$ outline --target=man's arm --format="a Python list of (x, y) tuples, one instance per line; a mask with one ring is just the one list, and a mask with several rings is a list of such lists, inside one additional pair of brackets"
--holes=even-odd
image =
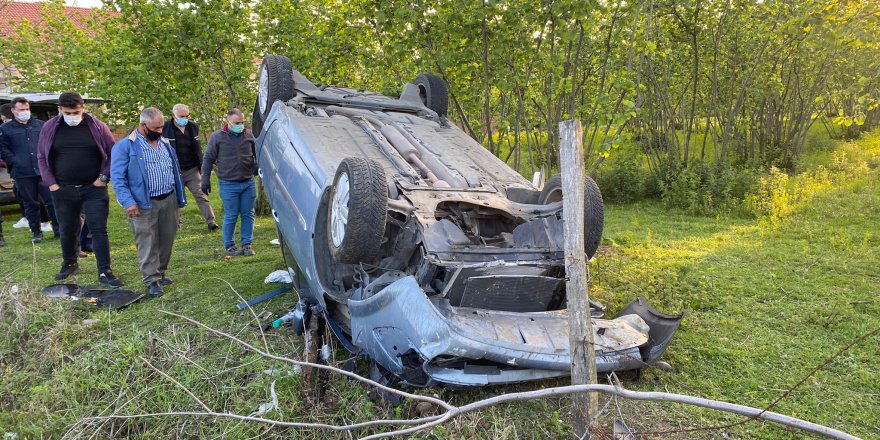
[(8, 163), (10, 167), (12, 164), (12, 158), (13, 156), (11, 150), (11, 137), (0, 127), (0, 159)]
[(210, 176), (212, 172), (214, 163), (216, 162), (218, 151), (218, 142), (216, 136), (212, 135), (209, 141), (208, 146), (203, 158), (201, 171), (203, 186), (205, 182), (210, 182)]
[(103, 121), (97, 121), (99, 125), (101, 140), (99, 143), (105, 151), (104, 152), (108, 159), (103, 165), (100, 173), (107, 176), (110, 176), (110, 171), (112, 156), (112, 149), (115, 143), (115, 140), (109, 127)]
[(127, 181), (127, 171), (129, 164), (129, 154), (131, 142), (127, 139), (123, 139), (114, 145), (112, 149), (113, 153), (111, 158), (110, 175), (116, 198), (119, 204), (127, 210), (136, 204)]
[(200, 128), (198, 124), (192, 121), (189, 122), (192, 130), (193, 139), (193, 143), (196, 153), (199, 165), (200, 171), (204, 159), (203, 154), (200, 137)]
[(54, 130), (53, 132), (53, 136), (49, 136), (51, 120), (49, 122), (45, 123), (41, 129), (40, 134), (40, 138), (38, 142), (37, 155), (38, 166), (43, 184), (47, 186), (51, 190), (58, 190), (57, 182), (49, 163), (49, 152), (54, 139)]

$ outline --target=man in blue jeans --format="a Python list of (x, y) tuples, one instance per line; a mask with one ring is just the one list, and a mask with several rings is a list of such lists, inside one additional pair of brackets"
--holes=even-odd
[[(255, 255), (252, 245), (256, 191), (254, 179), (257, 167), (255, 155), (255, 139), (252, 133), (244, 128), (244, 116), (241, 110), (234, 108), (227, 113), (226, 123), (223, 128), (212, 134), (203, 160), (201, 189), (204, 194), (209, 194), (211, 190), (211, 173), (216, 161), (220, 195), (223, 204), (224, 214), (222, 233), (227, 255), (238, 255), (251, 256)], [(236, 223), (239, 216), (241, 217), (241, 230), (240, 234), (242, 249), (237, 248), (234, 235)]]

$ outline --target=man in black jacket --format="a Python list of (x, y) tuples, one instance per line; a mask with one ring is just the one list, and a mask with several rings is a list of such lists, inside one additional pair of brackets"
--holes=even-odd
[[(175, 151), (180, 165), (181, 173), (184, 183), (196, 200), (201, 214), (205, 219), (209, 230), (213, 231), (218, 229), (214, 213), (207, 196), (201, 190), (201, 169), (203, 156), (199, 138), (199, 125), (191, 121), (189, 108), (184, 104), (175, 104), (172, 109), (173, 119), (164, 123), (163, 136), (169, 140), (172, 147)], [(178, 227), (181, 223), (180, 210), (178, 216)]]
[(37, 156), (37, 149), (44, 121), (31, 117), (30, 104), (26, 98), (16, 97), (11, 102), (14, 119), (0, 126), (0, 158), (5, 161), (11, 172), (17, 191), (17, 196), (21, 198), (23, 202), (24, 213), (32, 232), (32, 243), (39, 243), (43, 239), (40, 210), (41, 200), (46, 203), (55, 237), (59, 235), (58, 223), (49, 190), (41, 179)]

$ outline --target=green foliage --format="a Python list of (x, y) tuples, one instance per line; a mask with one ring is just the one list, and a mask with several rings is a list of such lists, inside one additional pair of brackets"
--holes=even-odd
[(648, 194), (648, 182), (652, 177), (644, 162), (643, 157), (633, 150), (612, 156), (596, 173), (596, 180), (601, 190), (605, 201), (612, 202), (629, 203), (644, 199)]
[(15, 85), (18, 89), (60, 91), (75, 90), (87, 95), (102, 97), (110, 102), (104, 109), (111, 125), (133, 125), (143, 107), (156, 106), (169, 115), (173, 104), (186, 103), (191, 107), (193, 118), (205, 125), (205, 131), (219, 127), (222, 117), (230, 107), (240, 107), (247, 111), (254, 100), (254, 47), (251, 39), (241, 37), (251, 33), (250, 4), (242, 0), (185, 2), (179, 0), (156, 2), (141, 0), (108, 1), (103, 9), (92, 11), (88, 18), (86, 30), (79, 30), (64, 12), (62, 1), (44, 3), (42, 15), (45, 26), (38, 28), (26, 23), (18, 29), (16, 50), (11, 52), (9, 61), (21, 74)]
[(789, 175), (775, 167), (771, 167), (769, 174), (759, 178), (757, 186), (754, 191), (747, 195), (745, 203), (749, 210), (759, 216), (767, 217), (771, 223), (777, 223), (783, 218), (788, 216), (793, 212), (796, 195), (791, 187)]
[(661, 198), (667, 207), (681, 209), (693, 214), (704, 215), (720, 213), (730, 213), (739, 208), (745, 194), (752, 185), (756, 175), (755, 171), (747, 168), (735, 168), (725, 165), (708, 165), (697, 162), (692, 162), (686, 166), (672, 167), (667, 167), (662, 170), (660, 181)]

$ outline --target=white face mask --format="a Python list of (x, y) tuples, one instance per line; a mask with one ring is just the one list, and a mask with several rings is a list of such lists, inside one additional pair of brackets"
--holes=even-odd
[(27, 122), (31, 117), (31, 112), (29, 111), (22, 111), (16, 114), (17, 118), (20, 122)]
[(64, 114), (63, 118), (66, 124), (70, 126), (75, 126), (79, 125), (83, 118), (83, 114), (73, 115), (68, 115)]

